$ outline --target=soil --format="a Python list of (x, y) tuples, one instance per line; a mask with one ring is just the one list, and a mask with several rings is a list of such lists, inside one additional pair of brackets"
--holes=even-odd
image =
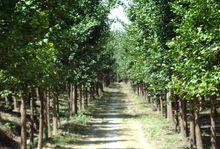
[[(104, 96), (98, 103), (92, 111), (92, 119), (89, 125), (89, 131), (87, 128), (83, 134), (83, 139), (79, 141), (73, 141), (72, 143), (66, 144), (64, 148), (70, 148), (70, 149), (74, 148), (79, 149), (79, 148), (86, 149), (101, 149), (105, 148), (105, 149), (109, 148), (126, 149), (132, 148), (133, 149), (151, 149), (152, 147), (147, 141), (142, 128), (141, 122), (136, 118), (141, 113), (137, 113), (137, 108), (134, 103), (130, 100), (128, 94), (123, 91), (120, 84), (114, 84), (106, 91)], [(50, 148), (56, 148), (55, 146)], [(46, 147), (49, 148), (51, 147)]]

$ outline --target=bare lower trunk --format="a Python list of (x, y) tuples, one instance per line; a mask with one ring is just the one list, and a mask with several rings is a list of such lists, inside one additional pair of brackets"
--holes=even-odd
[(58, 123), (58, 127), (61, 127), (61, 122), (59, 113), (60, 113), (59, 99), (59, 95), (57, 93), (56, 95), (56, 101), (57, 115)]
[(163, 105), (163, 101), (161, 95), (160, 97), (160, 107), (162, 117), (164, 113), (163, 111), (164, 111)]
[(145, 87), (144, 92), (144, 100), (148, 102), (147, 91)]
[(83, 106), (82, 103), (83, 105), (82, 100), (83, 100), (82, 97), (82, 86), (80, 86), (79, 89), (79, 111), (82, 111), (83, 107)]
[(103, 86), (102, 88), (102, 83), (100, 83), (102, 82), (98, 83), (98, 92), (99, 96), (102, 96)]
[(73, 96), (73, 87), (72, 83), (70, 83), (69, 88), (69, 116), (72, 116), (73, 115), (73, 111), (72, 110), (73, 108), (72, 109), (73, 106), (73, 99), (74, 101)]
[(21, 101), (20, 109), (21, 119), (21, 138), (20, 149), (26, 149), (26, 141), (27, 143), (26, 139), (27, 141), (26, 130), (26, 108), (24, 96), (22, 94)]
[(12, 96), (13, 99), (14, 111), (18, 111), (17, 102), (16, 97)]
[(211, 149), (216, 149), (218, 148), (217, 145), (216, 141), (217, 143), (216, 136), (216, 123), (215, 125), (216, 121), (216, 98), (218, 98), (214, 95), (213, 95), (210, 100), (211, 100), (211, 111), (210, 115), (211, 121), (211, 128), (210, 126), (211, 132)]
[(74, 88), (74, 96), (73, 109), (74, 114), (77, 114), (77, 109), (78, 111), (77, 106), (78, 95), (77, 92), (77, 85), (75, 85)]
[(96, 91), (96, 95), (99, 97), (100, 96), (99, 91), (99, 86), (97, 82), (96, 84), (96, 88), (95, 86)]
[(179, 132), (179, 128), (180, 130), (179, 125), (179, 111), (178, 98), (179, 100), (178, 96), (175, 96), (175, 117), (174, 115), (175, 119), (175, 131), (178, 132)]
[(194, 110), (192, 109), (190, 109), (190, 148), (195, 148), (196, 144), (195, 133), (195, 121)]
[(104, 90), (104, 83), (102, 82), (100, 82), (100, 86), (101, 96), (103, 94)]
[(200, 106), (198, 102), (197, 103), (197, 107), (195, 111), (195, 126), (196, 140), (196, 145), (197, 149), (203, 149), (204, 148), (203, 145), (201, 132), (199, 118), (199, 112)]
[(5, 105), (9, 106), (9, 102), (8, 97), (5, 97)]
[(187, 121), (186, 106), (186, 101), (181, 99), (180, 97), (179, 105), (180, 109), (181, 121), (180, 129), (181, 127), (181, 132), (186, 138), (188, 136), (188, 132)]
[(82, 105), (82, 110), (86, 109), (85, 108), (85, 96), (84, 87), (82, 85), (81, 94), (81, 105), (82, 103), (81, 107)]
[(57, 95), (53, 100), (53, 107), (52, 105), (53, 109), (53, 128), (52, 126), (53, 129), (52, 134), (55, 135), (57, 134), (58, 122), (58, 120), (57, 115), (58, 117), (57, 112), (57, 104), (56, 106), (57, 102), (58, 99), (57, 98)]
[(46, 109), (47, 123), (47, 130), (48, 138), (52, 137), (51, 136), (51, 132), (50, 121), (50, 98), (49, 91), (47, 91), (46, 104), (47, 109)]
[(34, 149), (34, 100), (32, 96), (30, 99), (30, 127), (31, 131), (30, 136), (30, 149)]
[(88, 90), (86, 86), (84, 96), (85, 104), (86, 108), (88, 105)]
[(139, 84), (136, 85), (137, 90), (136, 91), (138, 95), (140, 95), (139, 92), (140, 94), (139, 89)]
[(170, 121), (174, 123), (174, 114), (173, 113), (172, 102), (170, 101), (167, 106), (167, 117)]
[(43, 95), (41, 94), (43, 94), (40, 90), (38, 91), (37, 89), (37, 95), (40, 101), (40, 113), (39, 126), (39, 130), (38, 141), (38, 145), (37, 149), (42, 149), (43, 143), (43, 135), (44, 121), (44, 106)]
[(94, 89), (93, 84), (90, 88), (90, 101), (94, 100), (95, 96), (94, 93)]
[(46, 100), (42, 102), (44, 102), (45, 109), (44, 107), (44, 129), (43, 133), (44, 131), (45, 140), (47, 141), (49, 137), (48, 136), (48, 127), (47, 122), (48, 124), (47, 113), (47, 107), (48, 109), (47, 105), (48, 107), (47, 103), (48, 105), (47, 100), (47, 92), (45, 91), (43, 92), (44, 96), (44, 100)]
[(171, 93), (171, 92), (170, 89), (167, 93), (166, 97), (167, 101), (167, 118), (172, 122), (174, 122), (173, 110), (172, 106)]

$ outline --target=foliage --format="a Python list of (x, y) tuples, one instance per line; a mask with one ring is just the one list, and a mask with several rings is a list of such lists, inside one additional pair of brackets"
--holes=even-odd
[(82, 84), (87, 86), (91, 83), (102, 81), (109, 73), (112, 69), (112, 61), (111, 54), (105, 46), (109, 33), (109, 23), (107, 19), (107, 16), (111, 8), (115, 2), (111, 1), (102, 2), (98, 0), (90, 1), (81, 0), (79, 1), (60, 1), (56, 0), (48, 1), (42, 1), (30, 0), (26, 1), (22, 0), (14, 0), (9, 2), (5, 0), (0, 2), (0, 50), (0, 75), (1, 91), (11, 91), (14, 93), (25, 92), (29, 92), (37, 87), (46, 88), (57, 91), (59, 90), (64, 91), (65, 85), (71, 83), (78, 84)]
[(175, 93), (184, 98), (188, 99), (200, 96), (208, 96), (219, 93), (219, 77), (220, 63), (219, 50), (220, 52), (219, 43), (219, 31), (220, 17), (219, 10), (220, 4), (215, 0), (208, 1), (194, 0), (190, 1), (184, 0), (167, 0), (163, 1), (159, 0), (136, 0), (128, 11), (129, 17), (132, 23), (126, 27), (126, 32), (122, 35), (117, 35), (116, 38), (122, 38), (120, 42), (116, 44), (118, 49), (116, 53), (117, 61), (117, 71), (121, 79), (130, 79), (134, 84), (144, 83), (148, 90), (152, 96), (161, 94), (164, 90), (169, 88)]

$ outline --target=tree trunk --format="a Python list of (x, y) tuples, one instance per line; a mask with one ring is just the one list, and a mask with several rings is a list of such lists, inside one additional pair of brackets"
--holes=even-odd
[(174, 119), (173, 108), (171, 96), (171, 91), (170, 90), (168, 91), (166, 97), (167, 95), (166, 99), (167, 97), (167, 103), (168, 101), (167, 106), (167, 117), (170, 121), (174, 123)]
[(47, 114), (47, 110), (48, 106), (47, 103), (48, 105), (47, 100), (47, 91), (44, 91), (43, 94), (44, 98), (43, 102), (44, 100), (44, 107), (45, 105), (44, 110), (44, 132), (45, 140), (47, 141), (49, 137), (48, 136), (48, 127), (47, 122), (48, 124)]
[(188, 133), (187, 120), (186, 105), (186, 101), (181, 99), (180, 97), (179, 102), (180, 111), (181, 119), (181, 123), (180, 127), (182, 135), (185, 135), (183, 136), (188, 137)]
[(170, 101), (167, 106), (167, 112), (168, 110), (167, 114), (168, 112), (168, 116), (167, 116), (170, 121), (173, 122), (174, 122), (174, 117), (173, 112), (172, 101)]
[(142, 82), (141, 87), (141, 93), (143, 100), (144, 98), (144, 86)]
[(145, 87), (144, 90), (144, 99), (147, 103), (148, 102), (147, 93), (147, 91)]
[(26, 108), (24, 96), (22, 94), (21, 99), (20, 111), (21, 117), (21, 138), (20, 149), (26, 149), (27, 142), (26, 139), (27, 141), (26, 130)]
[(73, 105), (74, 103), (73, 108), (74, 115), (75, 114), (77, 114), (77, 102), (78, 98), (77, 89), (77, 85), (75, 85), (74, 88), (74, 100)]
[(72, 110), (74, 110), (73, 105), (74, 107), (74, 102), (73, 104), (74, 100), (74, 94), (73, 96), (74, 90), (73, 85), (74, 84), (70, 83), (69, 96), (69, 112), (70, 116), (74, 115), (74, 111)]
[(39, 130), (38, 141), (38, 145), (37, 149), (42, 149), (43, 143), (43, 136), (44, 122), (44, 102), (43, 95), (42, 91), (37, 89), (36, 94), (37, 94), (37, 98), (39, 98), (40, 102), (40, 113), (39, 126)]
[(87, 89), (87, 98), (88, 106), (91, 101), (91, 88), (89, 86)]
[(82, 111), (82, 99), (83, 101), (82, 96), (82, 86), (80, 86), (79, 89), (79, 111)]
[(195, 129), (196, 141), (196, 145), (197, 149), (203, 149), (203, 145), (201, 132), (199, 118), (199, 112), (200, 106), (198, 100), (196, 104), (195, 115)]
[(104, 85), (103, 80), (100, 84), (101, 93), (105, 92), (104, 91)]
[(88, 90), (86, 86), (85, 91), (85, 97), (84, 98), (86, 107), (87, 107), (89, 102), (88, 99)]
[(94, 91), (95, 93), (94, 89), (94, 85), (92, 85), (90, 89), (90, 101), (93, 101), (95, 98)]
[(50, 121), (50, 96), (49, 91), (47, 91), (46, 104), (47, 109), (46, 109), (47, 123), (47, 130), (48, 138), (52, 137), (51, 136), (51, 132)]
[(157, 111), (158, 111), (162, 110), (160, 108), (160, 99), (159, 101), (158, 97), (156, 97), (156, 107)]
[(168, 118), (168, 105), (167, 107), (168, 103), (167, 92), (166, 88), (164, 91), (164, 96), (165, 102), (164, 106), (165, 110), (165, 118), (169, 119)]
[(102, 96), (102, 92), (103, 88), (102, 90), (103, 86), (102, 88), (102, 83), (100, 82), (99, 81), (98, 86), (99, 97)]
[(5, 105), (7, 106), (11, 105), (9, 103), (8, 97), (5, 97)]
[(82, 112), (85, 108), (85, 98), (83, 97), (85, 97), (84, 93), (85, 95), (84, 90), (84, 86), (82, 86), (81, 91), (81, 96), (80, 94), (81, 98), (81, 100)]
[(96, 88), (95, 86), (96, 90), (96, 95), (99, 97), (100, 96), (99, 91), (99, 86), (97, 82), (96, 84)]
[(210, 126), (211, 132), (211, 149), (216, 149), (218, 148), (217, 145), (216, 141), (217, 143), (216, 136), (216, 123), (215, 125), (216, 119), (216, 97), (217, 99), (216, 95), (212, 95), (210, 101), (211, 99), (211, 111), (210, 115), (211, 121), (211, 128)]
[(34, 145), (34, 105), (35, 107), (34, 103), (34, 99), (32, 94), (32, 97), (30, 99), (30, 131), (31, 129), (30, 138), (30, 149), (34, 149), (35, 148)]
[(179, 128), (180, 130), (179, 125), (179, 109), (178, 100), (178, 96), (175, 96), (175, 117), (174, 115), (175, 119), (175, 128), (176, 132), (179, 132)]
[(58, 127), (62, 126), (61, 125), (60, 117), (59, 113), (60, 113), (59, 100), (59, 94), (56, 94), (56, 103), (57, 115), (58, 123)]
[(52, 134), (55, 135), (57, 134), (58, 122), (58, 120), (57, 115), (58, 117), (57, 110), (57, 104), (56, 106), (58, 98), (57, 97), (59, 96), (56, 96), (53, 100), (53, 107), (52, 105), (53, 109), (53, 129)]
[(159, 97), (160, 99), (160, 106), (161, 114), (163, 117), (164, 111), (163, 104), (163, 100), (161, 96)]
[[(194, 110), (192, 109), (190, 109), (190, 148), (195, 148), (196, 146), (195, 131), (195, 121)], [(192, 103), (193, 102), (189, 103), (192, 104)]]
[(12, 96), (13, 99), (14, 111), (18, 111), (17, 101), (15, 96)]

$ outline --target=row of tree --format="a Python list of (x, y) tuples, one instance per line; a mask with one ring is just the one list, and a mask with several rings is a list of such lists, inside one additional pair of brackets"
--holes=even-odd
[[(115, 34), (116, 39), (121, 38), (120, 42), (114, 41), (117, 49), (116, 53), (117, 65), (117, 73), (120, 79), (131, 80), (135, 90), (146, 97), (151, 102), (163, 111), (167, 111), (165, 115), (175, 122), (176, 128), (180, 125), (181, 131), (186, 136), (190, 135), (190, 141), (191, 147), (200, 149), (204, 148), (202, 141), (200, 125), (200, 112), (206, 110), (210, 113), (211, 145), (213, 149), (217, 149), (216, 130), (216, 124), (217, 108), (219, 107), (220, 79), (220, 10), (220, 4), (218, 0), (210, 0), (208, 1), (200, 0), (136, 0), (131, 5), (128, 12), (131, 24), (126, 26), (126, 31), (123, 35)], [(181, 119), (181, 123), (179, 123), (179, 115)], [(188, 125), (190, 125), (190, 131), (188, 131)]]
[[(94, 99), (96, 95), (100, 95), (103, 88), (103, 84), (109, 84), (110, 79), (114, 76), (113, 66), (114, 62), (112, 48), (107, 44), (110, 33), (109, 26), (110, 24), (107, 17), (111, 8), (115, 5), (115, 1), (85, 0), (67, 0), (63, 1), (57, 0), (1, 0), (0, 4), (0, 88), (1, 98), (14, 99), (15, 110), (20, 105), (21, 127), (21, 139), (20, 148), (23, 149), (27, 148), (27, 136), (30, 138), (30, 147), (35, 149), (34, 134), (38, 132), (38, 149), (42, 148), (43, 144), (43, 135), (47, 138), (51, 136), (51, 126), (53, 126), (53, 133), (55, 136), (59, 121), (59, 109), (61, 104), (58, 98), (68, 96), (69, 109), (67, 117), (76, 114), (78, 109), (83, 109), (88, 103), (90, 99)], [(31, 122), (27, 128), (27, 120)], [(30, 132), (28, 136), (26, 131)]]

